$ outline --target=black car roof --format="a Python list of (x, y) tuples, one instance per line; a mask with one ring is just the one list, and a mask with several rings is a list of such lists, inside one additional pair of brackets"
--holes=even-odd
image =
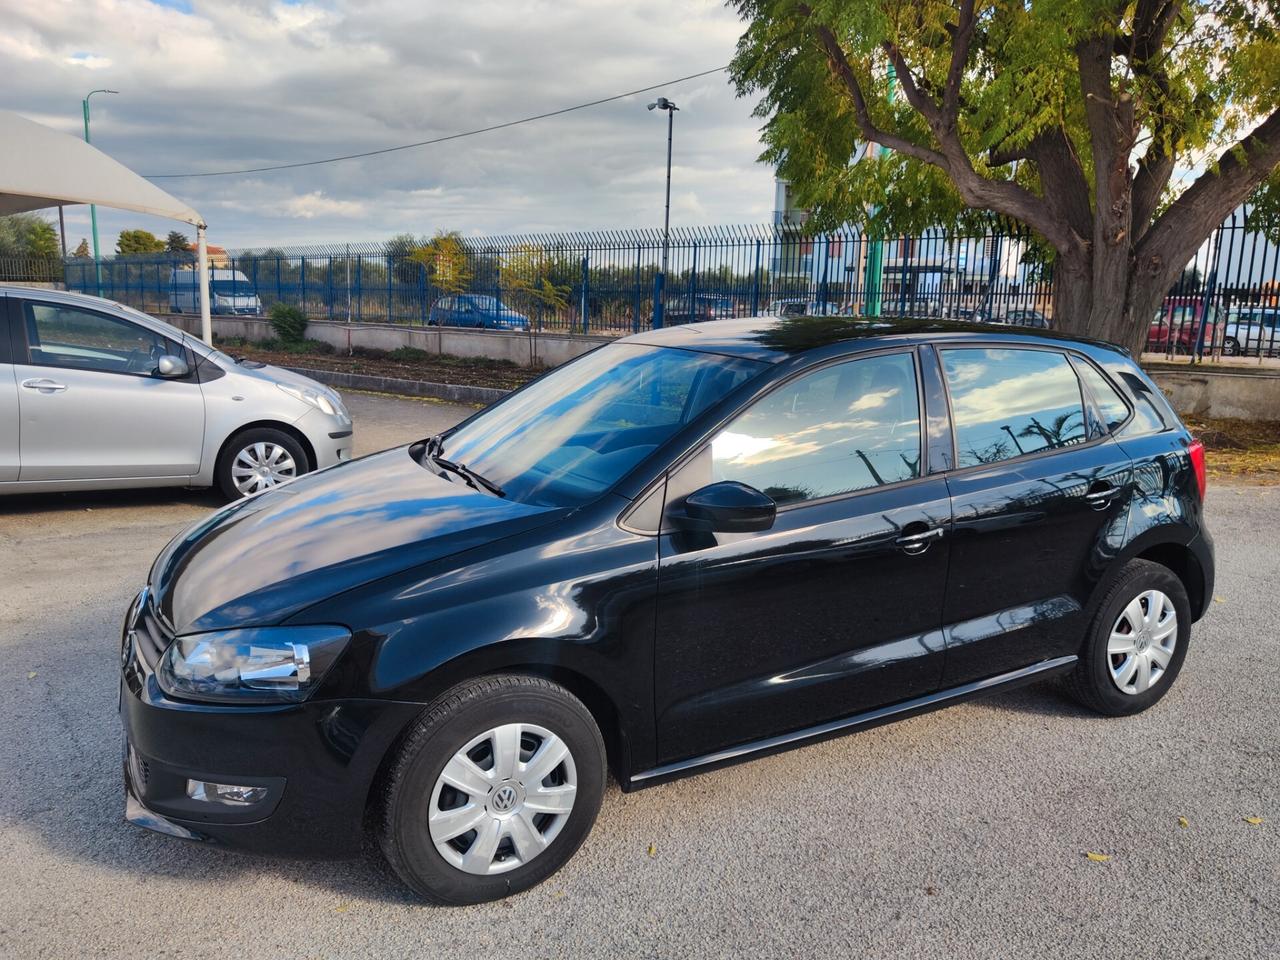
[(1114, 345), (1039, 329), (1019, 332), (1007, 326), (937, 319), (894, 318), (870, 318), (850, 316), (760, 316), (674, 325), (625, 337), (625, 342), (684, 349), (741, 357), (775, 363), (800, 354), (843, 345), (842, 354), (875, 349), (901, 342), (1006, 342), (1019, 339), (1031, 343), (1073, 343), (1122, 353)]

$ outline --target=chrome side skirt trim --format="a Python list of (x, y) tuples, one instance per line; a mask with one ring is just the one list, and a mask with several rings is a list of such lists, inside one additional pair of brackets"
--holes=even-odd
[(1033, 680), (1044, 674), (1058, 672), (1077, 663), (1078, 656), (1070, 655), (1048, 660), (992, 677), (968, 683), (924, 696), (789, 733), (744, 744), (701, 756), (660, 766), (632, 776), (630, 781), (638, 785), (646, 781), (695, 772), (700, 768), (748, 758), (753, 755), (767, 752), (856, 728), (875, 725), (909, 714), (931, 710), (1005, 686)]

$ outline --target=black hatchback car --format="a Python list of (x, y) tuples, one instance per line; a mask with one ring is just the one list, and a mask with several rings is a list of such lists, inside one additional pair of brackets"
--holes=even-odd
[(230, 505), (175, 538), (160, 555), (125, 621), (122, 652), (128, 819), (177, 836), (297, 856), (355, 856), (369, 828), (403, 881), (428, 900), (460, 904), (500, 897), (544, 880), (571, 856), (593, 826), (609, 769), (627, 791), (1060, 674), (1084, 704), (1115, 717), (1146, 710), (1169, 690), (1186, 656), (1190, 630), (1213, 593), (1213, 548), (1203, 520), (1204, 451), (1129, 357), (1105, 344), (937, 321), (877, 322), (832, 316), (728, 320), (645, 333), (610, 344), (557, 369), (440, 436), (327, 469)]

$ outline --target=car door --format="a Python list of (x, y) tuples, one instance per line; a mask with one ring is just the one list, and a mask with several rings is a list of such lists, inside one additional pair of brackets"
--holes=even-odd
[(944, 685), (948, 687), (1076, 652), (1083, 629), (1083, 611), (1102, 565), (1123, 543), (1132, 479), (1131, 459), (1098, 423), (1099, 419), (1066, 351), (1028, 347), (953, 347), (938, 350), (950, 400), (957, 469), (947, 476), (952, 499), (951, 563), (944, 612), (948, 639)]
[(9, 309), (9, 299), (4, 293), (0, 293), (0, 482), (17, 481), (19, 470), (19, 425), (18, 388), (12, 363)]
[(16, 329), (14, 366), (20, 416), (20, 481), (187, 477), (199, 471), (204, 437), (204, 405), (200, 386), (193, 376), (170, 380), (155, 374), (158, 357), (169, 354), (186, 358), (185, 348), (140, 325), (100, 311), (52, 301), (13, 297)]
[[(655, 702), (661, 762), (669, 762), (811, 726), (936, 689), (942, 669), (941, 613), (947, 563), (949, 508), (945, 480), (922, 472), (921, 403), (915, 354), (908, 350), (836, 363), (790, 379), (739, 413), (669, 476), (662, 534), (655, 664)], [(779, 506), (772, 529), (747, 535), (686, 532), (669, 521), (685, 495), (711, 482), (739, 481), (769, 494)]]

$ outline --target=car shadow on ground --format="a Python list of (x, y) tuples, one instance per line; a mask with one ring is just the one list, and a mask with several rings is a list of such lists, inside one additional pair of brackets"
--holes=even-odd
[(157, 488), (17, 494), (0, 497), (0, 517), (89, 510), (115, 510), (144, 509), (169, 506), (214, 509), (227, 502), (218, 492), (209, 488), (196, 489), (165, 487)]

